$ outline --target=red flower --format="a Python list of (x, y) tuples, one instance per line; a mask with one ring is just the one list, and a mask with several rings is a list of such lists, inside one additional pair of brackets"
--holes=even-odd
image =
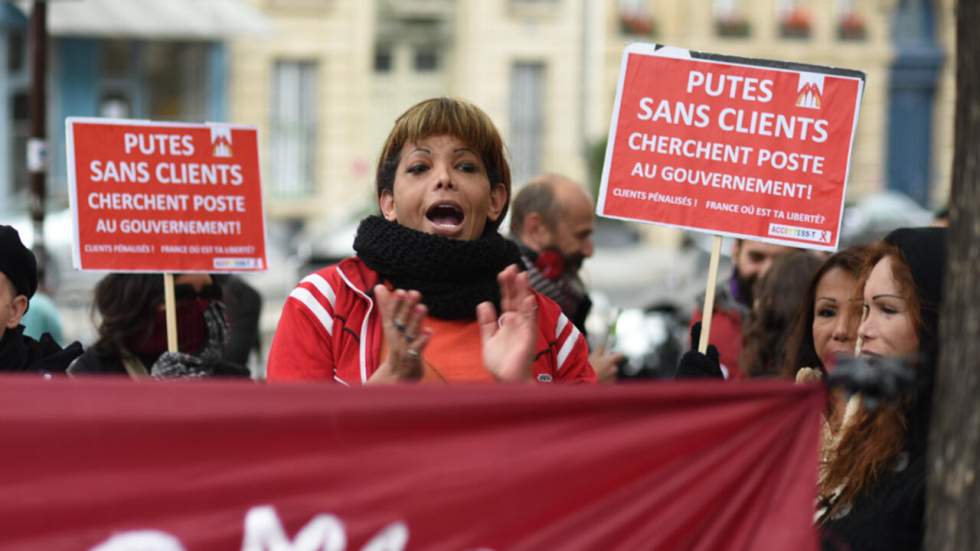
[(793, 8), (790, 12), (783, 17), (782, 24), (784, 27), (793, 29), (808, 30), (811, 25), (811, 19), (810, 15), (806, 10), (799, 6)]
[(654, 29), (654, 21), (652, 17), (647, 15), (627, 14), (621, 14), (621, 25), (624, 31), (629, 34), (640, 35), (648, 35), (652, 33)]
[(840, 27), (849, 30), (863, 30), (865, 25), (862, 17), (856, 12), (852, 11), (845, 14), (840, 20)]

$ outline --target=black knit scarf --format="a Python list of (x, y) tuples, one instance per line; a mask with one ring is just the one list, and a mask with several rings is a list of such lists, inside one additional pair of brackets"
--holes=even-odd
[(418, 290), (432, 317), (448, 320), (475, 320), (475, 308), (481, 302), (490, 300), (500, 312), (500, 295), (496, 276), (511, 263), (522, 269), (520, 256), (517, 246), (490, 228), (478, 239), (469, 241), (451, 239), (417, 231), (377, 216), (369, 216), (360, 223), (354, 242), (354, 249), (362, 260), (384, 280), (392, 283), (396, 288)]

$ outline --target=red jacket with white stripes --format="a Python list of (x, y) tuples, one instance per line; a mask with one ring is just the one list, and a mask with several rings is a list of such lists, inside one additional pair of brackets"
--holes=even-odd
[[(296, 380), (315, 380), (336, 382), (347, 385), (363, 384), (381, 364), (380, 350), (383, 337), (381, 319), (369, 290), (380, 281), (378, 275), (355, 256), (324, 268), (304, 278), (286, 300), (270, 351), (267, 373), (269, 381)], [(560, 307), (549, 298), (535, 293), (538, 302), (539, 332), (536, 357), (531, 367), (533, 378), (539, 382), (595, 382), (595, 375), (588, 361), (588, 348), (583, 336), (561, 312)], [(473, 361), (483, 361), (477, 350)]]

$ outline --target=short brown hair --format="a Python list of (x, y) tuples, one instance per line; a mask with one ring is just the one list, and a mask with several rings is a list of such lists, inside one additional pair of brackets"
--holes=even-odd
[(405, 144), (414, 143), (429, 136), (440, 135), (450, 135), (462, 141), (477, 152), (486, 168), (491, 187), (497, 184), (504, 184), (507, 194), (507, 200), (497, 220), (487, 220), (487, 226), (495, 231), (506, 215), (511, 195), (511, 177), (509, 165), (505, 156), (502, 138), (488, 115), (478, 107), (462, 99), (442, 97), (425, 100), (412, 106), (397, 119), (383, 146), (376, 168), (376, 191), (379, 199), (384, 192), (393, 192), (395, 173), (400, 160), (400, 153)]

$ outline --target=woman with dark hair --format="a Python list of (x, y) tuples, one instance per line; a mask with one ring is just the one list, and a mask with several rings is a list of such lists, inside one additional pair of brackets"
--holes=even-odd
[(865, 254), (866, 247), (853, 247), (839, 251), (829, 257), (811, 278), (787, 340), (785, 361), (782, 365), (781, 374), (792, 379), (800, 368), (812, 368), (825, 373), (831, 369), (838, 356), (854, 356), (857, 329), (861, 313), (861, 289), (858, 282)]
[(68, 375), (110, 374), (127, 375), (134, 378), (151, 376), (159, 378), (196, 377), (215, 375), (248, 376), (248, 370), (221, 360), (228, 331), (221, 299), (221, 291), (208, 274), (180, 274), (175, 277), (175, 287), (178, 345), (179, 352), (168, 352), (164, 301), (163, 277), (159, 274), (131, 274), (117, 273), (107, 275), (96, 285), (93, 308), (99, 316), (97, 341), (68, 368)]
[(946, 231), (941, 228), (898, 229), (870, 248), (863, 270), (863, 319), (858, 329), (860, 356), (872, 363), (885, 358), (906, 360), (915, 366), (917, 384), (915, 392), (898, 403), (865, 408), (858, 397), (854, 415), (847, 415), (831, 448), (825, 450), (820, 482), (821, 503), (818, 512), (818, 521), (824, 531), (824, 549), (899, 550), (919, 550), (922, 544), (926, 470), (926, 449), (933, 383), (939, 350), (938, 319), (946, 260), (945, 253)]
[(510, 172), (499, 133), (485, 112), (465, 101), (439, 97), (416, 104), (398, 118), (383, 147), (376, 170), (376, 192), (381, 215), (362, 220), (353, 244), (357, 255), (305, 277), (286, 300), (269, 355), (268, 380), (316, 380), (350, 385), (419, 381), (516, 381), (531, 378), (540, 382), (594, 380), (585, 340), (553, 301), (531, 290), (526, 274), (517, 271), (521, 263), (518, 248), (496, 231), (507, 211), (511, 190)]
[(809, 251), (795, 251), (777, 257), (768, 271), (756, 283), (753, 290), (754, 304), (743, 337), (742, 350), (738, 365), (751, 377), (769, 377), (779, 375), (783, 366), (789, 329), (800, 308), (803, 298), (803, 288), (821, 265), (821, 259)]

